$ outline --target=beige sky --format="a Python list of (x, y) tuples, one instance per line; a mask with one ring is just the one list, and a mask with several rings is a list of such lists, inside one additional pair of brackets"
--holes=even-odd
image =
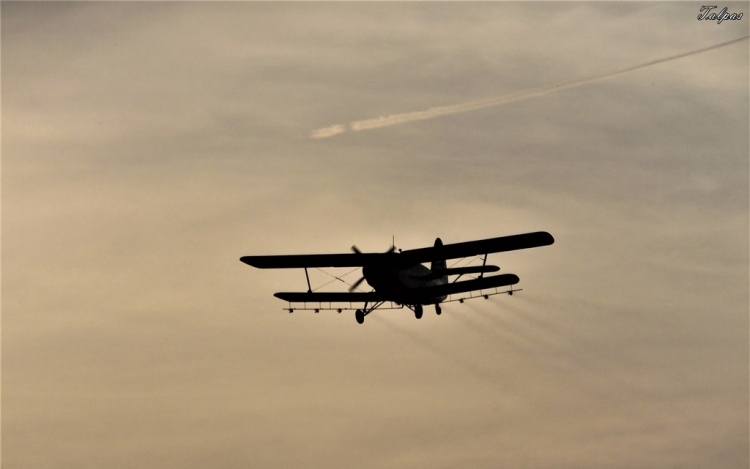
[[(321, 139), (310, 138), (316, 129), (545, 89), (748, 36), (748, 3), (725, 3), (730, 12), (744, 13), (741, 21), (697, 21), (701, 3), (2, 3), (2, 467), (67, 468), (332, 468), (498, 468), (746, 468), (748, 464), (748, 236), (748, 41), (603, 80), (507, 104)], [(491, 256), (490, 261), (521, 277), (521, 294), (446, 306), (439, 318), (430, 309), (419, 322), (408, 311), (376, 311), (359, 327), (351, 313), (285, 313), (273, 292), (306, 289), (303, 272), (254, 270), (238, 261), (242, 255), (347, 252), (353, 243), (365, 251), (385, 251), (392, 239), (403, 249), (429, 246), (436, 237), (455, 242), (538, 230), (550, 231), (557, 241), (550, 247)], [(311, 278), (318, 286), (331, 278), (314, 270)]]

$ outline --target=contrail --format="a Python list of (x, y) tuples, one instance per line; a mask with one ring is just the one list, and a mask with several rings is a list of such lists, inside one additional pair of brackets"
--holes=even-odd
[(359, 131), (378, 128), (410, 122), (431, 119), (437, 117), (477, 110), (540, 96), (567, 89), (603, 80), (658, 64), (706, 52), (747, 40), (750, 36), (746, 36), (741, 38), (700, 49), (652, 61), (620, 70), (559, 85), (525, 91), (510, 95), (479, 100), (458, 104), (430, 108), (425, 110), (391, 115), (369, 119), (354, 121), (347, 125), (339, 124), (311, 131), (310, 137), (314, 139), (328, 138), (348, 131)]

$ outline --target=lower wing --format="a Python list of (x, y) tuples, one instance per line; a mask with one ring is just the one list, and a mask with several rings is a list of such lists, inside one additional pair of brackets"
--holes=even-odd
[(355, 302), (368, 302), (391, 301), (403, 304), (427, 304), (436, 302), (436, 299), (447, 295), (506, 286), (513, 285), (519, 283), (519, 277), (513, 274), (500, 275), (441, 285), (404, 290), (393, 292), (277, 292), (273, 296), (289, 302), (344, 302), (348, 303)]
[(273, 295), (283, 300), (290, 302), (368, 302), (389, 301), (386, 295), (376, 292), (280, 292)]

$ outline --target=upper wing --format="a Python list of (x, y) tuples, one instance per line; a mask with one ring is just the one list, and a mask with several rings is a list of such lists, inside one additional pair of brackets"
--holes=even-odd
[(301, 255), (278, 255), (256, 256), (245, 256), (240, 259), (243, 262), (254, 267), (265, 269), (270, 268), (294, 268), (317, 267), (321, 268), (330, 267), (360, 267), (371, 261), (375, 257), (382, 256), (382, 254), (373, 253), (367, 254), (348, 253), (346, 254), (323, 254)]
[(553, 244), (554, 239), (547, 231), (530, 233), (431, 247), (404, 251), (400, 253), (391, 252), (387, 253), (310, 254), (306, 255), (286, 255), (244, 256), (240, 260), (249, 265), (259, 268), (292, 268), (361, 267), (368, 264), (412, 265), (427, 262), (466, 257), (477, 255), (537, 247)]
[(420, 263), (459, 258), (491, 253), (509, 251), (550, 245), (554, 243), (554, 238), (548, 232), (535, 232), (509, 236), (437, 246), (404, 251), (400, 254), (405, 260), (415, 263)]

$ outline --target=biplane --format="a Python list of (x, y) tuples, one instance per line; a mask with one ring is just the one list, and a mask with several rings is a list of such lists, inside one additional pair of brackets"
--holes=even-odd
[[(406, 307), (413, 311), (417, 319), (422, 318), (424, 305), (434, 305), (436, 314), (441, 315), (441, 303), (491, 296), (497, 294), (513, 295), (513, 286), (519, 282), (519, 277), (511, 273), (489, 276), (483, 275), (499, 271), (500, 267), (486, 264), (488, 254), (552, 245), (555, 239), (547, 232), (533, 232), (502, 237), (451, 244), (443, 244), (440, 238), (436, 239), (434, 246), (396, 252), (395, 246), (382, 253), (363, 253), (356, 246), (352, 246), (352, 253), (336, 254), (275, 255), (247, 256), (241, 257), (241, 261), (251, 266), (262, 269), (278, 269), (299, 268), (304, 269), (308, 287), (307, 292), (278, 292), (273, 296), (289, 302), (288, 312), (292, 313), (295, 309), (310, 310), (355, 310), (356, 321), (362, 325), (365, 317), (377, 309), (399, 309)], [(362, 277), (351, 285), (348, 292), (318, 292), (311, 289), (308, 268), (339, 268), (343, 267), (362, 267)], [(469, 258), (473, 256), (482, 256), (482, 265), (449, 268), (446, 264), (447, 259)], [(369, 292), (355, 291), (365, 279), (372, 288)], [(475, 278), (459, 281), (463, 275), (479, 274)], [(468, 292), (469, 296), (453, 297)], [(457, 276), (453, 281), (448, 281), (451, 276)], [(303, 305), (295, 308), (294, 303)], [(432, 263), (427, 268), (424, 263)], [(360, 308), (353, 305), (364, 304)]]

